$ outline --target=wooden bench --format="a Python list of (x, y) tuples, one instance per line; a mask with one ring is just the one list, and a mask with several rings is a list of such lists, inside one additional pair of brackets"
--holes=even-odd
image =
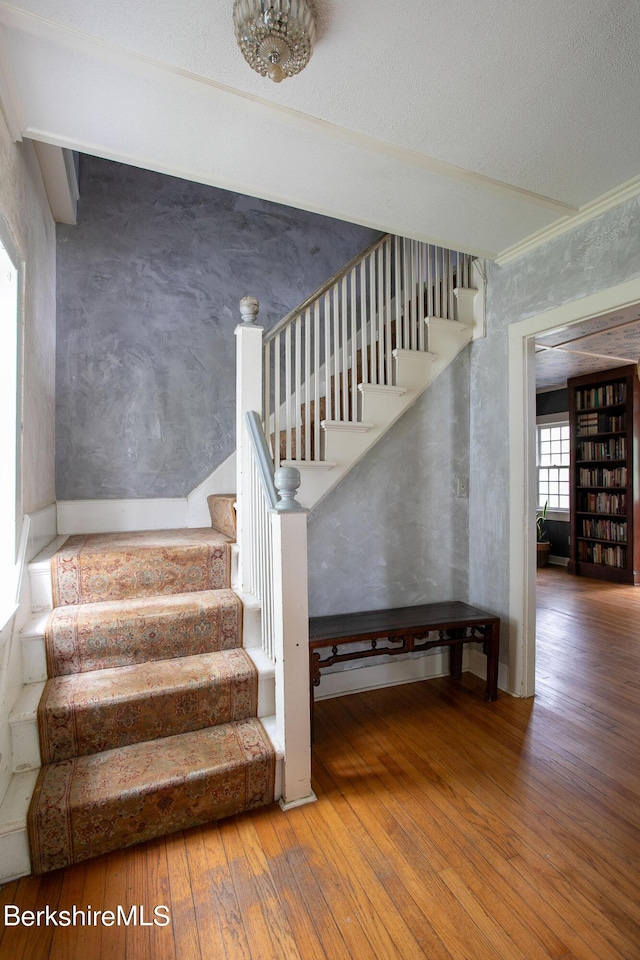
[[(445, 646), (449, 648), (450, 677), (457, 679), (461, 678), (463, 644), (473, 642), (482, 643), (487, 660), (486, 699), (494, 702), (497, 698), (498, 662), (500, 630), (500, 619), (490, 613), (458, 601), (451, 601), (396, 608), (311, 618), (309, 622), (310, 650), (310, 676), (312, 729), (313, 721), (314, 689), (320, 684), (322, 669), (338, 663), (384, 655), (407, 654)], [(343, 649), (345, 645), (363, 642), (370, 644), (365, 648)], [(380, 640), (386, 641), (382, 646)]]

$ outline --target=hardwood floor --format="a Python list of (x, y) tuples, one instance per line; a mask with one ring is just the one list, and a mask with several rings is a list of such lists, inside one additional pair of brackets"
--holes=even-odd
[(483, 681), (466, 675), (458, 686), (446, 678), (317, 703), (313, 774), (319, 802), (283, 814), (277, 806), (153, 842), (46, 876), (7, 884), (0, 891), (1, 906), (15, 904), (22, 910), (71, 909), (111, 910), (142, 903), (148, 921), (156, 904), (170, 906), (170, 926), (0, 927), (0, 958), (10, 960), (174, 960), (241, 960), (427, 958), (431, 960), (636, 960), (640, 957), (640, 589), (582, 580), (554, 567), (539, 572), (538, 691), (535, 700), (517, 700), (502, 694), (495, 704), (482, 700)]

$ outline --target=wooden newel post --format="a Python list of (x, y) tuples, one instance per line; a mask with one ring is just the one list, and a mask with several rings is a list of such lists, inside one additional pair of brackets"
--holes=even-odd
[(274, 474), (274, 481), (281, 499), (270, 515), (274, 550), (277, 566), (274, 572), (274, 610), (277, 627), (275, 676), (276, 686), (276, 710), (278, 738), (284, 747), (283, 795), (280, 802), (284, 810), (316, 799), (311, 787), (311, 757), (307, 551), (307, 511), (295, 501), (295, 494), (301, 480), (297, 468), (281, 468)]
[(234, 331), (237, 339), (236, 354), (236, 493), (237, 515), (237, 540), (239, 551), (238, 582), (237, 586), (240, 591), (247, 591), (252, 586), (244, 582), (246, 578), (243, 568), (243, 558), (248, 558), (251, 533), (247, 524), (250, 475), (249, 470), (249, 448), (250, 440), (245, 421), (245, 413), (253, 409), (262, 418), (263, 391), (262, 368), (262, 340), (263, 328), (257, 325), (259, 302), (255, 297), (245, 296), (240, 301), (241, 322)]

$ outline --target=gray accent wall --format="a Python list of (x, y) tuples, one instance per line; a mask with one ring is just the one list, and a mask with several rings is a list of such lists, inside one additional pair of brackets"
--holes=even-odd
[(238, 301), (245, 293), (259, 297), (261, 324), (267, 328), (296, 306), (378, 235), (372, 230), (265, 201), (91, 157), (81, 157), (78, 226), (57, 226), (57, 348), (56, 479), (58, 500), (185, 496), (235, 449), (235, 326), (239, 322)]
[[(508, 325), (640, 275), (640, 201), (632, 201), (502, 267), (487, 263), (487, 336), (466, 348), (402, 418), (309, 516), (310, 615), (452, 599), (466, 600), (501, 615), (506, 642), (509, 612), (509, 476)], [(469, 501), (456, 497), (456, 477), (469, 475)], [(502, 643), (501, 661), (508, 660), (507, 642)]]
[(310, 616), (458, 599), (465, 601), (468, 589), (468, 499), (456, 496), (456, 480), (469, 478), (469, 350), (468, 346), (440, 375), (401, 418), (309, 516), (308, 535)]
[[(509, 612), (509, 526), (508, 507), (510, 492), (508, 426), (508, 325), (640, 276), (640, 200), (634, 199), (539, 247), (529, 254), (502, 266), (487, 263), (487, 339), (473, 343), (470, 368), (470, 438), (469, 601), (491, 609), (506, 619)], [(504, 648), (500, 658), (505, 660), (508, 652)]]

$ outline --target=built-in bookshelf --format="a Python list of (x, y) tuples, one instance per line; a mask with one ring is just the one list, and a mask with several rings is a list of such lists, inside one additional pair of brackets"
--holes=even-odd
[(636, 584), (640, 584), (640, 516), (638, 512), (638, 466), (634, 459), (634, 440), (640, 438), (640, 385), (635, 364), (574, 378), (568, 380), (571, 436), (571, 543), (569, 571), (578, 575)]

